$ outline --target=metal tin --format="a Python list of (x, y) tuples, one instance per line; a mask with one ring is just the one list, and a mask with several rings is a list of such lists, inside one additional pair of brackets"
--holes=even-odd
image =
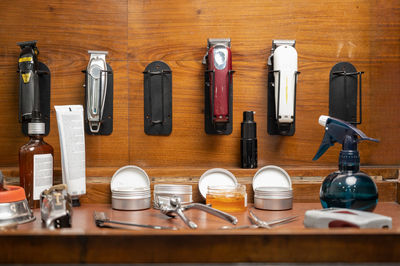
[(283, 169), (277, 166), (270, 165), (261, 168), (254, 176), (252, 182), (254, 193), (254, 206), (259, 209), (270, 210), (286, 210), (292, 208), (293, 196), (292, 186), (291, 179), (287, 172)]
[(206, 199), (207, 191), (210, 186), (214, 187), (221, 186), (237, 186), (238, 184), (236, 177), (229, 171), (225, 169), (219, 168), (208, 169), (200, 178), (198, 184), (200, 192), (203, 198)]
[(162, 204), (169, 204), (169, 200), (172, 196), (176, 196), (180, 198), (182, 204), (185, 204), (193, 202), (192, 197), (192, 186), (190, 185), (167, 184), (157, 184), (155, 185), (154, 186), (154, 202), (155, 202), (154, 206), (156, 206)]
[(111, 182), (112, 204), (112, 209), (123, 210), (138, 210), (147, 209), (151, 207), (151, 199), (150, 180), (146, 172), (142, 169), (136, 166), (129, 165), (123, 167), (116, 171), (112, 178)]
[(127, 190), (112, 190), (112, 208), (119, 210), (139, 210), (146, 209), (150, 208), (151, 204), (151, 194), (150, 187), (143, 188), (131, 188)]
[(288, 189), (287, 187), (256, 187), (254, 195), (254, 203), (255, 207), (259, 209), (270, 210), (286, 210), (292, 208), (293, 195), (292, 188)]

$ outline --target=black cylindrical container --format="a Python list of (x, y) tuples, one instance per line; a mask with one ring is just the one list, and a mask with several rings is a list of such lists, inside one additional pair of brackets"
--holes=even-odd
[(256, 124), (254, 121), (254, 111), (243, 111), (243, 121), (241, 124), (241, 168), (257, 168), (257, 147), (256, 128)]

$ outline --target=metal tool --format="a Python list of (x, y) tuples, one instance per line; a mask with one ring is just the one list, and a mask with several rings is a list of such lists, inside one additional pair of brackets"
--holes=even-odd
[(129, 226), (147, 228), (161, 230), (177, 230), (177, 227), (163, 226), (154, 225), (140, 224), (131, 223), (127, 222), (110, 220), (107, 216), (105, 212), (99, 212), (95, 211), (94, 214), (94, 218), (96, 226), (103, 228), (115, 228), (122, 229), (122, 227), (114, 226), (109, 224), (115, 224)]
[(250, 209), (249, 212), (249, 218), (252, 223), (251, 225), (235, 226), (224, 226), (219, 228), (224, 230), (231, 229), (249, 229), (262, 228), (271, 229), (271, 227), (282, 224), (288, 223), (293, 221), (298, 217), (296, 216), (292, 216), (280, 219), (273, 220), (269, 221), (263, 221), (258, 218)]
[(87, 116), (90, 132), (95, 133), (99, 133), (101, 124), (103, 121), (103, 115), (104, 109), (107, 93), (107, 87), (108, 83), (107, 79), (109, 70), (106, 61), (106, 55), (109, 53), (106, 51), (87, 51), (90, 55), (90, 60), (88, 64), (86, 72), (87, 74), (87, 82), (86, 86), (87, 94), (86, 110)]
[(160, 204), (159, 202), (155, 202), (156, 207), (160, 209), (162, 213), (168, 216), (173, 217), (179, 216), (185, 223), (188, 226), (192, 229), (197, 229), (197, 224), (196, 224), (184, 215), (184, 211), (191, 209), (195, 209), (203, 211), (230, 222), (230, 223), (235, 224), (237, 223), (237, 218), (229, 214), (213, 208), (207, 205), (198, 203), (193, 203), (186, 205), (181, 206), (181, 198), (174, 196), (170, 198), (169, 204), (163, 204), (165, 203)]
[(253, 224), (257, 225), (259, 227), (264, 228), (271, 229), (271, 226), (274, 226), (280, 224), (288, 223), (293, 221), (298, 217), (296, 216), (292, 216), (281, 219), (270, 221), (264, 221), (260, 219), (250, 210), (249, 211), (249, 218)]
[(72, 215), (72, 201), (70, 197), (67, 193), (67, 185), (63, 184), (59, 184), (61, 185), (56, 185), (42, 192), (40, 197), (40, 201), (41, 217), (44, 224), (47, 228), (52, 229), (67, 228), (71, 227)]

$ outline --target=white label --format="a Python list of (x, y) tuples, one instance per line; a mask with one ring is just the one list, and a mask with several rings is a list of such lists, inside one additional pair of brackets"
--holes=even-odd
[(39, 200), (41, 192), (51, 187), (53, 182), (53, 159), (52, 154), (37, 154), (39, 155), (34, 155), (33, 160), (33, 200)]

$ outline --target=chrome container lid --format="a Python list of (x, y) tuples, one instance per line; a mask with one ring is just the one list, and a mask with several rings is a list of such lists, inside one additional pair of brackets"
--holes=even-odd
[(192, 192), (192, 186), (190, 185), (169, 184), (157, 184), (155, 185), (154, 186), (154, 193), (157, 194), (191, 194)]
[(292, 198), (293, 196), (293, 190), (286, 187), (256, 187), (254, 197), (264, 199), (277, 199)]

